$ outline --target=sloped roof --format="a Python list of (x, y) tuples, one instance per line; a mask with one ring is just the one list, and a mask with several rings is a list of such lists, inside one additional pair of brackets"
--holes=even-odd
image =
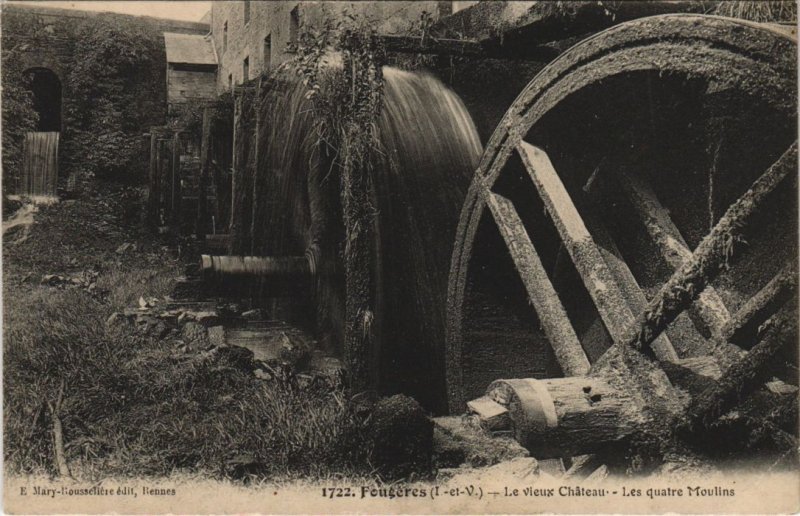
[(164, 34), (167, 62), (172, 63), (210, 65), (216, 65), (217, 63), (211, 40), (205, 36), (174, 33), (169, 33), (165, 32)]

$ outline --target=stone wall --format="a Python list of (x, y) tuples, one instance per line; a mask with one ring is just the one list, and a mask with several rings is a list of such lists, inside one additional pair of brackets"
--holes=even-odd
[[(431, 1), (416, 1), (348, 2), (344, 1), (310, 2), (249, 2), (249, 18), (245, 21), (246, 1), (216, 2), (212, 4), (211, 30), (219, 64), (217, 87), (219, 92), (257, 76), (269, 66), (275, 66), (291, 58), (293, 54), (287, 47), (306, 26), (320, 26), (324, 19), (343, 19), (348, 14), (363, 16), (374, 23), (379, 32), (386, 34), (404, 33), (419, 27), (423, 16), (436, 20), (451, 13), (451, 2)], [(247, 59), (248, 77), (244, 77), (245, 59)]]
[[(208, 24), (118, 14), (93, 12), (15, 4), (2, 5), (2, 35), (3, 45), (13, 45), (22, 50), (14, 53), (14, 58), (21, 61), (20, 69), (45, 68), (52, 70), (62, 83), (62, 106), (67, 106), (72, 94), (65, 79), (71, 63), (76, 57), (73, 51), (76, 36), (82, 24), (93, 19), (104, 18), (142, 30), (160, 41), (161, 52), (151, 60), (152, 72), (147, 76), (156, 78), (152, 88), (141, 88), (142, 95), (138, 103), (142, 112), (147, 113), (150, 125), (163, 125), (166, 111), (166, 63), (163, 48), (163, 32), (174, 32), (190, 34), (208, 34)], [(63, 124), (69, 124), (69, 117), (62, 116)]]

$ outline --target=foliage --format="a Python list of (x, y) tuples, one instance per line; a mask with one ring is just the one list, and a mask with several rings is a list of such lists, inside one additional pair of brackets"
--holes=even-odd
[(157, 34), (135, 25), (126, 24), (113, 18), (99, 17), (88, 20), (81, 25), (75, 38), (73, 55), (80, 56), (72, 65), (66, 79), (69, 90), (73, 93), (66, 106), (68, 137), (68, 154), (74, 158), (71, 164), (83, 172), (104, 177), (119, 177), (137, 163), (141, 150), (140, 132), (150, 115), (138, 100), (146, 96), (156, 97), (153, 70), (160, 54)]
[[(22, 149), (25, 132), (36, 130), (38, 116), (33, 106), (33, 97), (29, 87), (30, 77), (24, 73), (20, 59), (20, 54), (24, 51), (25, 45), (30, 43), (23, 41), (16, 41), (4, 37), (2, 43), (2, 126), (3, 130), (2, 149), (3, 180), (6, 185), (15, 185), (20, 177), (22, 164)], [(31, 38), (35, 38), (38, 31), (38, 25), (25, 28), (30, 31)], [(14, 23), (4, 20), (4, 28), (3, 33), (14, 32), (14, 28), (10, 27), (5, 23)]]
[(714, 10), (714, 14), (744, 19), (759, 22), (796, 22), (797, 18), (797, 3), (794, 1), (787, 1), (724, 1), (717, 4)]

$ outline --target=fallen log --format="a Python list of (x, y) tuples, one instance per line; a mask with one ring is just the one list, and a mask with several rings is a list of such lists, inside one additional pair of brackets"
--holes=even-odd
[(509, 412), (515, 438), (537, 458), (553, 458), (586, 454), (601, 450), (628, 437), (638, 428), (642, 418), (640, 409), (628, 394), (612, 387), (602, 379), (583, 377), (573, 377), (544, 380), (528, 379), (497, 380), (487, 388), (487, 396), (506, 408)]

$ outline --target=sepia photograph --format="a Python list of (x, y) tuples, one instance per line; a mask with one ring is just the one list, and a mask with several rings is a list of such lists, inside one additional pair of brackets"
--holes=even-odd
[(796, 1), (332, 1), (85, 1), (3, 0), (0, 4), (2, 188), (3, 511), (12, 514), (576, 514), (779, 514), (800, 512), (798, 289), (798, 96), (797, 5)]

